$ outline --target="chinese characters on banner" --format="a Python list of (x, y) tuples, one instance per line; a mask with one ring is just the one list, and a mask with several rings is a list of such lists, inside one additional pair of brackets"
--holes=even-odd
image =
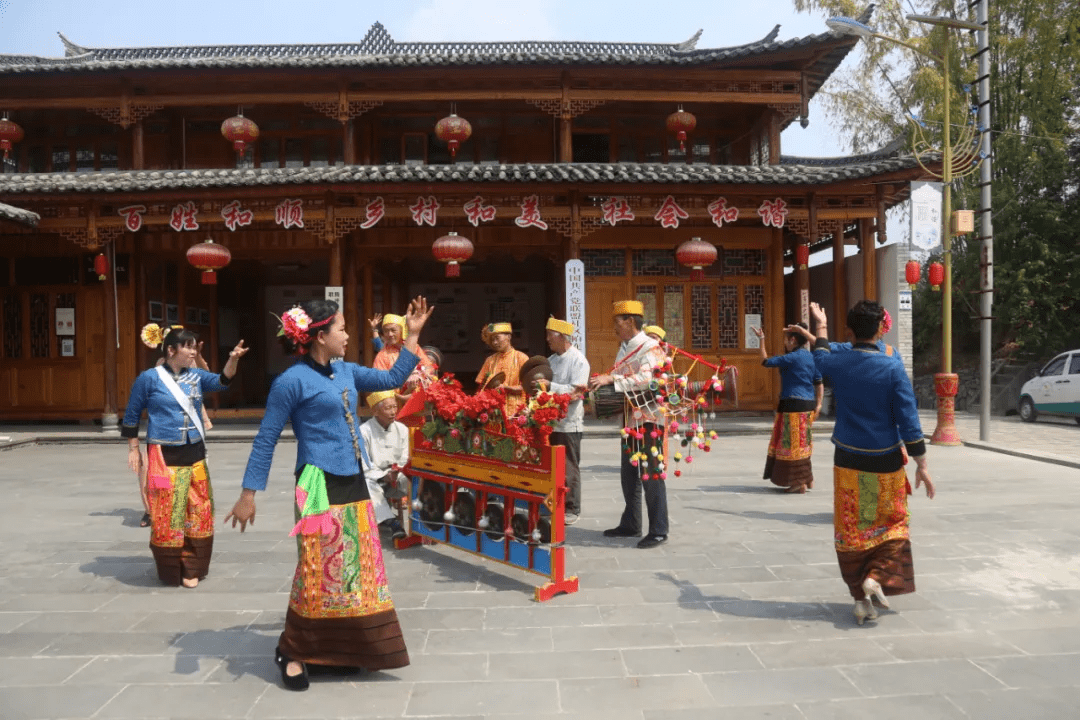
[(668, 195), (663, 201), (661, 206), (654, 217), (664, 228), (678, 228), (680, 219), (684, 220), (689, 218), (689, 214), (679, 206), (672, 195)]
[(565, 272), (566, 300), (566, 320), (574, 326), (573, 344), (582, 354), (586, 354), (585, 321), (585, 270), (583, 261), (576, 259), (566, 261)]
[(942, 206), (942, 183), (924, 182), (911, 182), (911, 241), (915, 246), (925, 250), (932, 250), (941, 244), (942, 224), (941, 212)]
[(727, 201), (725, 197), (720, 197), (708, 205), (707, 210), (712, 220), (717, 227), (722, 227), (725, 222), (730, 223), (735, 222), (738, 218), (739, 212), (737, 207), (727, 207)]
[(478, 195), (464, 205), (463, 209), (469, 222), (476, 228), (482, 222), (490, 222), (494, 220), (496, 216), (496, 208), (493, 206), (484, 205), (482, 197)]
[(541, 219), (541, 214), (539, 208), (540, 199), (538, 195), (531, 195), (524, 198), (520, 206), (522, 211), (520, 215), (515, 219), (515, 224), (520, 228), (536, 227), (542, 230), (548, 230), (548, 224)]
[(601, 206), (603, 221), (609, 223), (613, 226), (618, 222), (623, 221), (633, 221), (635, 216), (630, 206), (623, 198), (612, 197), (603, 202)]
[(124, 217), (126, 231), (135, 232), (141, 229), (143, 223), (142, 214), (146, 212), (147, 208), (143, 205), (131, 205), (119, 209), (117, 213)]
[(365, 221), (359, 226), (363, 229), (369, 229), (378, 223), (385, 215), (385, 204), (383, 198), (380, 196), (368, 203), (365, 209)]
[(187, 230), (199, 230), (199, 225), (196, 219), (198, 213), (198, 209), (193, 201), (189, 201), (175, 206), (171, 209), (169, 225), (176, 231), (179, 232)]
[(783, 199), (778, 198), (774, 201), (763, 201), (756, 212), (762, 219), (764, 225), (783, 229), (788, 212), (787, 203)]
[(285, 199), (275, 207), (275, 223), (288, 230), (291, 227), (304, 228), (303, 209), (303, 200), (299, 199)]
[(247, 226), (251, 224), (254, 218), (254, 213), (250, 210), (244, 209), (240, 207), (240, 202), (235, 200), (222, 207), (220, 212), (221, 216), (224, 220), (226, 227), (231, 231), (235, 231), (237, 227)]
[(416, 204), (409, 207), (412, 214), (412, 218), (417, 225), (421, 226), (425, 223), (433, 227), (436, 225), (437, 217), (437, 211), (441, 206), (433, 195), (426, 198), (418, 195)]

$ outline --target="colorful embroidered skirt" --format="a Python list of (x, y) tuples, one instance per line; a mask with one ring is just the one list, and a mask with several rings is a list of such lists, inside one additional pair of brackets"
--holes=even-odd
[(150, 544), (160, 580), (166, 585), (180, 586), (182, 579), (202, 578), (207, 575), (213, 547), (214, 513), (213, 495), (206, 460), (201, 460), (190, 466), (165, 466), (159, 445), (149, 445), (148, 450), (148, 495), (152, 524)]
[(914, 592), (915, 588), (909, 529), (907, 498), (911, 491), (904, 468), (884, 474), (840, 467), (834, 467), (834, 517), (835, 545), (842, 576), (852, 595), (856, 600), (865, 598), (861, 583), (869, 576), (880, 582), (887, 596)]
[[(292, 659), (312, 664), (360, 667), (370, 670), (402, 667), (409, 664), (409, 658), (387, 583), (378, 529), (371, 501), (364, 500), (342, 505), (329, 505), (327, 522), (323, 524), (328, 533), (316, 532), (297, 535), (299, 557), (286, 618), (286, 627), (279, 640), (279, 651)], [(299, 507), (296, 519), (302, 519)]]
[(813, 412), (777, 412), (768, 449), (768, 454), (763, 477), (778, 486), (788, 488), (790, 492), (812, 487), (813, 479), (811, 458), (813, 446), (812, 437)]

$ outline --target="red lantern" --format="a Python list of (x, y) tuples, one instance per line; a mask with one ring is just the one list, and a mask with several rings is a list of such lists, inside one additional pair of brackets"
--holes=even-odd
[(914, 260), (910, 260), (905, 267), (905, 278), (910, 287), (913, 292), (921, 277), (921, 267), (918, 261)]
[(94, 271), (98, 276), (99, 281), (102, 281), (106, 280), (109, 265), (108, 264), (108, 260), (105, 254), (99, 253), (94, 259), (93, 268), (94, 266)]
[(690, 281), (703, 281), (705, 276), (703, 268), (712, 264), (717, 259), (717, 251), (714, 245), (699, 238), (695, 237), (681, 244), (676, 251), (676, 259), (682, 266), (691, 267)]
[(456, 157), (457, 150), (460, 145), (471, 137), (472, 129), (469, 122), (453, 113), (437, 122), (435, 128), (435, 134), (442, 141), (447, 143), (452, 157)]
[(202, 271), (202, 284), (211, 285), (217, 285), (215, 270), (219, 270), (227, 266), (231, 259), (231, 252), (222, 245), (214, 243), (209, 237), (205, 242), (197, 244), (188, 249), (186, 256), (189, 263), (194, 267)]
[(681, 105), (678, 110), (667, 117), (666, 122), (667, 131), (675, 133), (680, 144), (680, 151), (685, 152), (685, 143), (687, 139), (687, 133), (693, 131), (696, 126), (696, 117), (692, 114), (683, 110)]
[(3, 151), (3, 160), (7, 160), (14, 143), (20, 142), (24, 137), (24, 131), (18, 124), (8, 119), (6, 114), (0, 122), (0, 147)]
[(227, 119), (222, 123), (221, 130), (222, 135), (233, 144), (234, 148), (238, 155), (243, 155), (248, 144), (256, 141), (259, 136), (259, 128), (254, 122), (246, 118), (241, 113), (236, 116)]
[(438, 238), (433, 245), (432, 251), (436, 260), (446, 263), (445, 278), (460, 277), (460, 263), (469, 260), (473, 253), (473, 245), (469, 239), (460, 236), (454, 231), (445, 236)]
[(936, 262), (929, 264), (928, 275), (932, 290), (939, 291), (940, 287), (943, 283), (945, 278), (945, 271), (942, 264)]
[(801, 243), (795, 247), (795, 257), (800, 269), (807, 269), (810, 252), (809, 251), (809, 245)]

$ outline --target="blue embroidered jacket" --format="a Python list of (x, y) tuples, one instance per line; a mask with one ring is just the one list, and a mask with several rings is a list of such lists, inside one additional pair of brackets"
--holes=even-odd
[[(879, 339), (876, 344), (878, 349), (883, 353), (889, 356), (887, 352), (887, 347), (892, 347), (892, 352), (891, 357), (898, 361), (901, 366), (903, 366), (903, 362), (901, 354), (899, 350), (892, 346), (888, 346), (883, 339)], [(849, 350), (853, 348), (852, 343), (845, 342), (841, 343), (831, 342), (829, 345), (831, 351), (835, 352)]]
[(352, 363), (336, 361), (326, 366), (320, 365), (306, 356), (276, 378), (268, 395), (265, 413), (252, 447), (242, 483), (244, 489), (265, 490), (276, 443), (286, 422), (290, 422), (297, 439), (296, 471), (309, 463), (331, 474), (349, 476), (359, 474), (360, 468), (353, 442), (354, 432), (357, 442), (361, 442), (356, 414), (359, 394), (399, 388), (404, 383), (418, 362), (418, 357), (403, 347), (397, 361), (388, 371), (376, 370)]
[[(155, 367), (138, 374), (131, 390), (121, 429), (121, 435), (126, 438), (137, 438), (142, 411), (147, 409), (148, 419), (146, 442), (150, 444), (177, 446), (198, 442), (202, 439), (192, 420), (186, 414), (161, 379)], [(196, 413), (201, 413), (203, 403), (202, 396), (203, 392), (214, 392), (227, 389), (229, 380), (221, 375), (197, 368), (185, 368), (172, 377), (191, 400)], [(170, 372), (167, 365), (165, 371)]]
[(831, 442), (839, 448), (859, 455), (884, 455), (898, 450), (903, 442), (912, 457), (926, 452), (913, 389), (902, 365), (870, 343), (856, 343), (850, 351), (831, 352), (827, 341), (820, 338), (814, 348), (813, 355), (818, 371), (831, 381), (836, 402), (836, 419)]
[(788, 353), (769, 357), (761, 363), (766, 367), (775, 367), (781, 370), (781, 386), (780, 399), (798, 399), (816, 401), (816, 395), (815, 386), (822, 383), (822, 377), (815, 364), (814, 358), (807, 347), (802, 347)]

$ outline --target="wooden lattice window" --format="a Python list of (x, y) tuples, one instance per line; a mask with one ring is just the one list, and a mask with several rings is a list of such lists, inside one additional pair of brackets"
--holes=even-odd
[(712, 348), (713, 344), (712, 319), (712, 308), (711, 287), (707, 285), (693, 285), (691, 291), (691, 348), (707, 350)]
[(31, 293), (30, 298), (30, 349), (32, 358), (50, 358), (50, 335), (51, 325), (50, 318), (49, 297), (47, 293)]
[(590, 249), (581, 251), (581, 256), (585, 269), (585, 276), (590, 277), (624, 277), (626, 272), (625, 263), (625, 250)]
[(652, 284), (647, 286), (637, 286), (636, 291), (636, 299), (643, 303), (644, 315), (645, 324), (653, 324), (657, 322), (658, 315), (657, 288)]
[(679, 347), (683, 347), (685, 338), (684, 301), (684, 287), (680, 285), (664, 286), (663, 299), (663, 321), (662, 325), (666, 332), (665, 341)]
[(738, 287), (725, 285), (717, 288), (718, 305), (717, 318), (717, 326), (719, 338), (719, 349), (736, 349), (740, 348), (739, 327)]
[(9, 294), (3, 298), (3, 343), (4, 357), (10, 359), (17, 359), (22, 357), (23, 349), (23, 340), (22, 305), (21, 296), (17, 294)]
[(675, 276), (677, 272), (677, 265), (674, 250), (633, 250), (632, 255), (632, 272), (634, 276)]

